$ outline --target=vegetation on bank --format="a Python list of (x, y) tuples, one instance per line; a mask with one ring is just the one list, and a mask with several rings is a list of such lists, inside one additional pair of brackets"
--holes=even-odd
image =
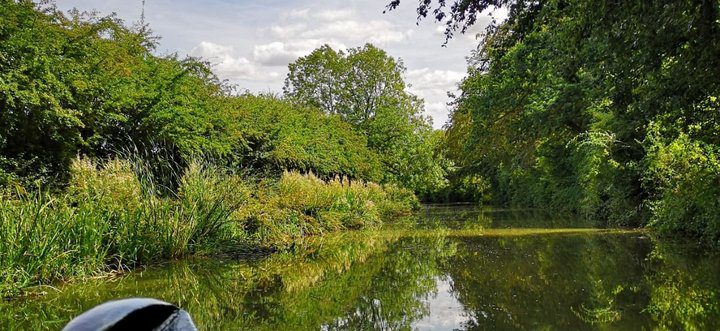
[[(421, 17), (428, 15), (446, 24), (448, 38), (455, 32), (463, 32), (478, 19), (483, 11), (506, 10), (507, 18), (490, 25), (479, 47), (469, 59), (468, 75), (462, 83), (446, 136), (447, 154), (458, 168), (450, 178), (459, 188), (467, 181), (479, 182), (479, 193), (494, 204), (542, 208), (577, 214), (612, 225), (651, 226), (664, 234), (694, 237), (716, 245), (720, 244), (720, 165), (717, 159), (720, 140), (720, 1), (650, 1), (628, 2), (582, 0), (578, 1), (481, 0), (451, 1), (422, 1), (417, 11)], [(389, 9), (399, 6), (401, 1), (390, 1)]]
[(111, 160), (98, 165), (87, 159), (77, 159), (72, 164), (69, 185), (65, 192), (55, 194), (17, 191), (5, 193), (0, 202), (0, 276), (0, 296), (12, 294), (25, 287), (77, 276), (87, 276), (193, 254), (231, 253), (240, 250), (282, 248), (305, 236), (331, 231), (376, 227), (384, 219), (409, 213), (418, 205), (412, 192), (392, 186), (337, 179), (324, 181), (311, 174), (285, 173), (277, 180), (254, 183), (213, 165), (197, 162), (190, 163), (180, 177), (175, 193), (164, 193), (142, 165), (124, 160)]
[[(130, 27), (117, 18), (77, 12), (61, 13), (50, 4), (21, 0), (0, 0), (0, 197), (2, 275), (7, 293), (25, 285), (191, 254), (211, 253), (237, 247), (287, 246), (297, 238), (338, 230), (375, 226), (390, 215), (407, 212), (416, 202), (415, 194), (429, 200), (469, 200), (570, 212), (611, 225), (651, 226), (663, 233), (697, 237), (712, 243), (720, 242), (718, 137), (720, 78), (720, 3), (713, 1), (667, 5), (663, 2), (621, 4), (587, 1), (464, 1), (462, 6), (432, 8), (445, 1), (420, 3), (421, 17), (431, 11), (448, 20), (448, 33), (474, 22), (478, 10), (499, 6), (509, 8), (508, 20), (491, 26), (478, 51), (474, 52), (446, 132), (433, 131), (420, 99), (406, 91), (404, 63), (371, 44), (342, 51), (323, 46), (290, 64), (282, 96), (245, 94), (214, 76), (209, 63), (197, 58), (156, 54), (157, 39), (143, 24)], [(213, 162), (196, 162), (197, 154)]]

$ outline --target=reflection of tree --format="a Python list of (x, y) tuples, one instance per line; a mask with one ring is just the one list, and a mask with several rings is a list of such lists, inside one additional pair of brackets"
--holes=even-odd
[(420, 238), (406, 238), (393, 245), (392, 252), (373, 262), (382, 266), (379, 273), (374, 274), (371, 280), (371, 287), (358, 298), (358, 304), (346, 315), (337, 319), (325, 327), (329, 329), (350, 329), (354, 330), (367, 329), (393, 330), (410, 328), (413, 323), (430, 313), (424, 299), (436, 292), (436, 279), (439, 275), (437, 263), (455, 252), (455, 247), (442, 236)]
[(382, 328), (393, 329), (408, 327), (415, 320), (428, 313), (422, 299), (435, 290), (434, 278), (438, 275), (437, 261), (453, 252), (453, 247), (441, 236), (419, 239), (398, 240), (395, 236), (385, 234), (380, 236), (359, 232), (326, 237), (305, 245), (295, 253), (283, 253), (249, 263), (225, 264), (210, 261), (174, 265), (149, 271), (141, 277), (134, 274), (110, 283), (105, 280), (69, 286), (57, 293), (18, 305), (0, 304), (0, 329), (58, 329), (73, 316), (95, 305), (110, 299), (133, 296), (149, 296), (175, 303), (187, 309), (202, 329), (312, 329), (322, 325), (332, 329)]
[(622, 319), (622, 314), (640, 315), (640, 307), (634, 306), (633, 300), (638, 299), (637, 288), (642, 285), (642, 270), (636, 266), (647, 250), (639, 240), (625, 236), (576, 235), (572, 236), (539, 236), (494, 238), (466, 238), (458, 247), (458, 254), (449, 261), (447, 271), (452, 278), (453, 291), (471, 317), (465, 326), (470, 329), (514, 329), (518, 328), (531, 329), (554, 327), (573, 329), (587, 328), (590, 323), (599, 324), (613, 322), (613, 326), (633, 328), (639, 319)]
[(615, 297), (625, 289), (621, 284), (617, 286), (609, 293), (607, 293), (601, 281), (594, 281), (590, 290), (591, 296), (589, 305), (582, 303), (578, 308), (570, 307), (571, 311), (579, 318), (587, 323), (592, 325), (597, 324), (604, 324), (614, 322), (620, 320), (621, 316), (621, 312), (617, 308), (615, 301)]
[(713, 253), (703, 252), (703, 247), (696, 247), (669, 242), (656, 241), (656, 245), (650, 257), (652, 264), (647, 275), (647, 281), (650, 288), (650, 300), (647, 311), (662, 329), (704, 330), (720, 330), (720, 257), (717, 252)]
[(132, 296), (150, 296), (178, 304), (187, 309), (202, 329), (401, 329), (409, 328), (428, 313), (427, 298), (436, 293), (436, 279), (446, 276), (454, 295), (464, 306), (469, 319), (464, 326), (470, 329), (537, 329), (546, 328), (577, 329), (597, 328), (646, 329), (656, 326), (665, 329), (720, 329), (720, 264), (717, 256), (658, 240), (642, 240), (630, 235), (598, 235), (590, 234), (481, 237), (445, 237), (453, 232), (427, 229), (404, 239), (390, 232), (378, 233), (356, 232), (314, 239), (298, 247), (295, 253), (281, 253), (246, 263), (222, 263), (210, 261), (171, 265), (111, 281), (105, 279), (67, 286), (59, 293), (52, 290), (44, 297), (0, 303), (0, 329), (25, 330), (59, 329), (74, 315), (106, 300)]

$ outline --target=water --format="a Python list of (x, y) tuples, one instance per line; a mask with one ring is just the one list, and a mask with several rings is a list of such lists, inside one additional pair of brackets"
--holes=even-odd
[(40, 288), (37, 295), (0, 303), (0, 328), (18, 330), (60, 329), (70, 318), (106, 300), (133, 296), (154, 297), (177, 304), (189, 311), (201, 329), (320, 330), (415, 329), (428, 330), (481, 329), (720, 329), (720, 256), (690, 243), (661, 240), (641, 231), (591, 229), (591, 224), (527, 211), (479, 210), (471, 207), (437, 206), (422, 211), (419, 221), (372, 232), (353, 232), (312, 239), (296, 247), (295, 251), (244, 261), (199, 260), (178, 262), (131, 273), (125, 277), (99, 279), (52, 288)]

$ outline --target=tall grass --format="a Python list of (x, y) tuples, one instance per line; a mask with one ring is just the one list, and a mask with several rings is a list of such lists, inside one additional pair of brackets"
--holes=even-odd
[(64, 278), (102, 273), (109, 270), (135, 266), (153, 261), (218, 250), (222, 244), (232, 240), (232, 214), (243, 205), (249, 191), (236, 177), (223, 174), (215, 168), (197, 163), (191, 163), (182, 176), (177, 195), (166, 197), (158, 196), (151, 181), (132, 170), (138, 166), (122, 159), (109, 161), (99, 166), (86, 159), (77, 159), (72, 166), (72, 179), (65, 193), (53, 195), (43, 192), (27, 193), (20, 191), (5, 193), (0, 202), (0, 294), (7, 295), (20, 288)]
[(314, 176), (287, 172), (278, 180), (249, 185), (241, 177), (207, 163), (192, 162), (178, 174), (177, 188), (170, 191), (156, 184), (148, 168), (139, 161), (111, 160), (99, 164), (80, 157), (72, 163), (70, 184), (63, 192), (52, 194), (43, 191), (27, 193), (22, 188), (0, 191), (0, 296), (14, 295), (24, 287), (43, 284), (58, 280), (94, 275), (187, 255), (217, 253), (242, 247), (283, 247), (302, 237), (334, 231), (378, 226), (385, 218), (408, 213), (418, 205), (412, 192), (391, 186), (383, 187), (377, 184), (336, 180), (324, 181)]
[(281, 246), (290, 243), (301, 237), (321, 234), (332, 231), (377, 227), (385, 219), (409, 213), (419, 205), (417, 200), (411, 191), (390, 186), (382, 186), (372, 183), (335, 179), (324, 181), (311, 174), (304, 175), (294, 172), (285, 172), (277, 182), (261, 183), (257, 190), (257, 198), (245, 210), (241, 211), (243, 227), (248, 234), (253, 235), (263, 243)]

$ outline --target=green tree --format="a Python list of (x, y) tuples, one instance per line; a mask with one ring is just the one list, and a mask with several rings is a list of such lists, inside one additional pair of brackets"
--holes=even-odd
[(231, 123), (237, 123), (237, 131), (245, 145), (237, 145), (234, 152), (240, 167), (250, 169), (257, 174), (273, 177), (277, 176), (284, 170), (297, 170), (305, 172), (311, 171), (322, 177), (344, 176), (368, 180), (379, 180), (381, 169), (377, 154), (368, 149), (366, 137), (355, 130), (336, 115), (328, 115), (313, 107), (303, 107), (269, 96), (242, 95), (228, 98), (225, 102), (228, 109), (227, 115)]
[(372, 45), (368, 44), (362, 47), (337, 52), (326, 45), (299, 59), (289, 65), (289, 73), (285, 81), (284, 93), (286, 97), (299, 103), (317, 107), (330, 115), (336, 114), (366, 135), (369, 148), (378, 153), (384, 169), (384, 181), (399, 183), (418, 192), (427, 192), (445, 185), (445, 162), (441, 154), (435, 152), (439, 141), (433, 133), (429, 118), (423, 115), (423, 105), (422, 100), (407, 92), (403, 76), (406, 69), (401, 61), (390, 56), (384, 51)]

